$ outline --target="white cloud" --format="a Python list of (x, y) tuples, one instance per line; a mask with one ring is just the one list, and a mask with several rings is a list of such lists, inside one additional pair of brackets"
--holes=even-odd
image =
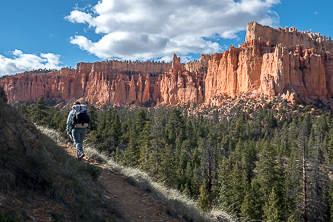
[(222, 50), (222, 46), (215, 42), (218, 38), (237, 38), (237, 33), (246, 29), (246, 23), (256, 21), (264, 25), (274, 25), (278, 23), (279, 18), (277, 14), (271, 10), (273, 6), (280, 3), (280, 0), (243, 0), (239, 1), (229, 0), (209, 0), (205, 1), (197, 0), (143, 0), (139, 1), (133, 0), (100, 0), (96, 5), (91, 7), (89, 11), (76, 8), (64, 18), (73, 23), (81, 23), (86, 24), (102, 37), (95, 43), (86, 36), (78, 35), (71, 37), (71, 43), (77, 45), (82, 49), (102, 59), (117, 58), (128, 60), (144, 60), (154, 58), (172, 58), (172, 54), (176, 53), (181, 56), (185, 56), (191, 53), (199, 54), (206, 53), (212, 53)]
[(0, 54), (0, 76), (5, 75), (12, 75), (17, 73), (21, 73), (25, 71), (29, 71), (35, 69), (59, 69), (61, 68), (60, 64), (62, 63), (60, 60), (60, 55), (56, 55), (51, 53), (40, 53), (40, 55), (39, 56), (34, 54), (26, 54), (21, 51), (16, 49), (12, 52), (13, 58), (8, 58)]

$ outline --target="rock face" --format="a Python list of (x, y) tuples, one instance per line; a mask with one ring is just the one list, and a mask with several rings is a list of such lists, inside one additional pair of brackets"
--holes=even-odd
[(307, 97), (314, 99), (321, 97), (331, 97), (333, 88), (332, 77), (332, 63), (333, 41), (329, 38), (323, 37), (319, 33), (315, 34), (311, 32), (298, 32), (296, 28), (274, 29), (267, 26), (262, 26), (255, 22), (248, 24), (247, 29), (246, 40), (240, 47), (236, 48), (231, 46), (229, 50), (222, 53), (216, 53), (209, 62), (207, 76), (205, 80), (205, 102), (209, 105), (220, 105), (222, 101), (225, 97), (233, 97), (237, 94), (250, 92), (255, 90), (259, 93), (268, 95), (285, 94), (293, 94), (292, 98), (297, 98), (301, 99)]
[(180, 59), (175, 54), (172, 63), (136, 62), (126, 62), (114, 61), (90, 63), (78, 63), (76, 70), (72, 69), (64, 68), (57, 72), (41, 73), (26, 73), (15, 76), (11, 76), (0, 80), (0, 86), (2, 86), (7, 94), (9, 102), (22, 102), (27, 101), (31, 102), (35, 101), (42, 96), (57, 103), (63, 102), (66, 103), (82, 98), (89, 103), (124, 106), (134, 103), (149, 104), (154, 104), (158, 103), (167, 104), (172, 104), (185, 103), (189, 101), (194, 102), (203, 102), (203, 94), (202, 87), (204, 86), (202, 74), (203, 70), (200, 65), (195, 65), (199, 71), (195, 73), (191, 73), (187, 71), (183, 71), (184, 65), (180, 63)]
[[(158, 80), (160, 87), (160, 96), (159, 101), (163, 104), (168, 104), (175, 105), (179, 103), (184, 104), (189, 102), (202, 103), (203, 101), (203, 92), (202, 87), (204, 86), (203, 81), (203, 75), (197, 74), (192, 73), (188, 71), (183, 71), (183, 67), (181, 66), (180, 59), (175, 54), (172, 63), (172, 67), (169, 72), (161, 76)], [(198, 72), (202, 68), (198, 66)]]
[(0, 84), (8, 95), (9, 102), (36, 101), (41, 95), (58, 103), (62, 102), (67, 103), (81, 98), (91, 103), (125, 106), (133, 103), (150, 104), (170, 104), (203, 103), (216, 106), (221, 105), (226, 98), (233, 97), (239, 94), (254, 92), (260, 95), (268, 95), (285, 94), (289, 98), (296, 99), (309, 98), (313, 99), (333, 96), (333, 59), (331, 55), (333, 51), (333, 41), (317, 33), (298, 31), (294, 28), (275, 29), (252, 22), (247, 25), (247, 32), (245, 42), (237, 48), (230, 45), (229, 50), (211, 55), (200, 55), (200, 61), (181, 64), (180, 59), (175, 54), (172, 63), (140, 62), (129, 62), (113, 61), (90, 63), (78, 63), (76, 69), (61, 69), (60, 71), (40, 74), (34, 73), (26, 73), (15, 76), (11, 76), (0, 80)]

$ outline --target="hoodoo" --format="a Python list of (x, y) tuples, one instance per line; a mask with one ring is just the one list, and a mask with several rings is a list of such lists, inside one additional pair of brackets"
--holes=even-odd
[(268, 95), (273, 95), (287, 93), (288, 95), (292, 94), (300, 99), (307, 97), (314, 99), (321, 97), (325, 97), (332, 96), (332, 59), (331, 54), (333, 50), (333, 43), (330, 38), (323, 37), (319, 34), (308, 32), (298, 32), (296, 28), (274, 29), (267, 26), (262, 26), (255, 22), (247, 24), (247, 32), (245, 42), (238, 48), (231, 46), (229, 50), (222, 53), (215, 53), (213, 59), (209, 61), (207, 76), (205, 80), (205, 102), (212, 105), (218, 105), (225, 96), (234, 96), (240, 93), (246, 93), (256, 90), (260, 93)]
[(199, 61), (181, 64), (180, 59), (175, 54), (172, 63), (110, 61), (91, 63), (78, 63), (76, 69), (64, 68), (57, 72), (39, 73), (29, 72), (1, 79), (0, 84), (8, 95), (9, 102), (36, 101), (41, 95), (58, 103), (62, 102), (66, 103), (81, 98), (91, 103), (125, 106), (133, 103), (150, 104), (183, 104), (191, 102), (219, 106), (225, 98), (244, 93), (254, 92), (260, 95), (269, 95), (286, 94), (290, 99), (318, 98), (327, 99), (333, 97), (333, 64), (332, 60), (333, 44), (332, 40), (319, 34), (306, 31), (299, 31), (295, 28), (281, 28), (275, 29), (252, 22), (247, 25), (246, 41), (238, 47), (230, 46), (229, 50), (211, 55), (201, 55)]

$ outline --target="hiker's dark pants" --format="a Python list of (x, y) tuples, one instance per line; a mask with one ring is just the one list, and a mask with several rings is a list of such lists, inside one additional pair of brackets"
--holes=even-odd
[(77, 151), (77, 154), (78, 158), (81, 154), (85, 153), (83, 151), (83, 141), (87, 133), (87, 128), (76, 128), (72, 129), (72, 134)]

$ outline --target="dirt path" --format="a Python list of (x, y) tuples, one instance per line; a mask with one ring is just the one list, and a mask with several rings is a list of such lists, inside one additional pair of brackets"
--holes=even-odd
[[(133, 222), (177, 222), (182, 221), (171, 216), (166, 213), (167, 204), (157, 199), (152, 195), (139, 189), (128, 183), (122, 175), (117, 174), (106, 168), (94, 160), (84, 157), (82, 162), (89, 163), (99, 167), (103, 169), (103, 170), (97, 181), (103, 186), (104, 186), (109, 194), (109, 195), (104, 198), (111, 199), (116, 203), (117, 209), (119, 209), (126, 221)], [(60, 146), (64, 147), (69, 154), (75, 157), (76, 155), (76, 151), (72, 144), (64, 144), (60, 144)]]

